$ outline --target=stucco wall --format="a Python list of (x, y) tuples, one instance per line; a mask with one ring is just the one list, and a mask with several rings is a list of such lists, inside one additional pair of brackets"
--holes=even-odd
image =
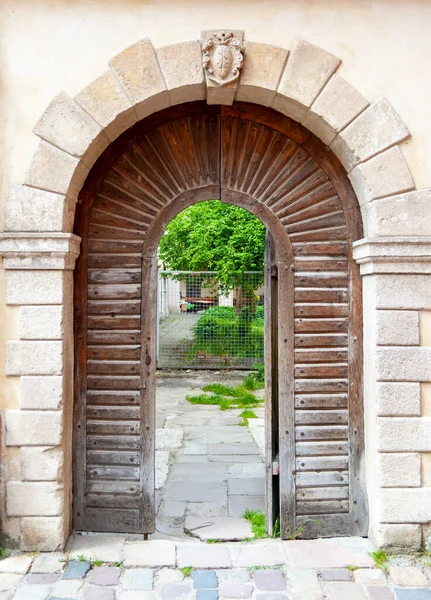
[[(38, 141), (31, 131), (42, 112), (61, 89), (72, 97), (107, 69), (108, 59), (147, 35), (156, 47), (199, 38), (201, 30), (226, 27), (243, 29), (247, 40), (292, 48), (297, 38), (302, 38), (340, 57), (343, 61), (338, 73), (371, 102), (384, 94), (405, 122), (412, 135), (402, 146), (417, 188), (431, 186), (431, 124), (428, 98), (431, 85), (427, 72), (431, 57), (431, 42), (428, 38), (431, 24), (431, 6), (424, 0), (398, 3), (381, 0), (377, 2), (349, 2), (345, 0), (245, 2), (232, 0), (203, 5), (195, 1), (145, 3), (136, 1), (55, 2), (34, 0), (25, 2), (3, 0), (0, 7), (0, 18), (3, 46), (0, 62), (1, 73), (0, 106), (2, 117), (0, 153), (1, 175), (0, 218), (8, 183), (22, 183)], [(19, 307), (4, 306), (5, 300), (0, 297), (2, 316), (0, 331), (0, 408), (19, 408), (18, 377), (4, 378), (4, 340), (18, 339)], [(430, 310), (429, 302), (424, 300), (417, 308)], [(407, 302), (396, 309), (412, 309)], [(6, 466), (17, 462), (4, 457)], [(415, 520), (400, 516), (401, 522)], [(369, 346), (379, 344), (373, 337)], [(428, 445), (420, 450), (428, 452)]]

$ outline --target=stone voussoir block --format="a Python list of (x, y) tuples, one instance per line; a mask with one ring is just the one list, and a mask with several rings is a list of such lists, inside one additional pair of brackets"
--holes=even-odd
[[(331, 146), (345, 167), (349, 171), (359, 162), (365, 161), (392, 146), (406, 139), (410, 135), (408, 129), (394, 109), (385, 98), (380, 98), (365, 110), (337, 136)], [(340, 148), (340, 144), (345, 146), (344, 151)]]
[(25, 551), (32, 551), (36, 550), (44, 552), (54, 552), (63, 548), (67, 534), (67, 528), (64, 517), (57, 517), (40, 516), (36, 517), (25, 517), (21, 518), (21, 525), (22, 535), (21, 548)]
[(381, 452), (431, 452), (431, 417), (377, 417), (378, 444), (378, 450)]
[(135, 109), (137, 114), (141, 120), (153, 112), (169, 107), (169, 97), (154, 47), (149, 39), (145, 38), (127, 48), (110, 60), (109, 64), (111, 69), (121, 84)]
[(58, 446), (51, 447), (51, 446), (36, 447), (25, 446), (20, 448), (21, 475), (23, 481), (58, 481), (62, 479), (63, 475), (63, 450)]
[(171, 105), (205, 99), (205, 82), (202, 61), (202, 55), (201, 46), (198, 41), (190, 41), (163, 47), (157, 50), (157, 56), (160, 66), (168, 90)]
[(6, 484), (6, 508), (8, 516), (60, 516), (63, 509), (63, 490), (61, 485), (53, 482), (25, 482), (11, 481)]
[(90, 170), (81, 162), (79, 158), (75, 157), (45, 141), (41, 140), (33, 156), (32, 161), (26, 175), (24, 183), (29, 186), (65, 195), (76, 201), (79, 192)]
[(38, 411), (16, 410), (5, 410), (5, 416), (6, 438), (6, 446), (55, 446), (61, 444), (62, 432), (62, 413), (59, 411)]
[(62, 372), (63, 346), (61, 341), (13, 341), (6, 341), (6, 374), (9, 376), (32, 375), (60, 375)]
[(53, 305), (51, 306), (46, 305), (42, 306), (22, 306), (20, 310), (20, 338), (23, 340), (58, 340), (62, 338), (63, 332), (63, 306), (59, 305)]
[(378, 461), (379, 483), (381, 487), (421, 487), (421, 457), (419, 453), (380, 453), (378, 456)]
[(9, 305), (43, 305), (62, 304), (67, 276), (64, 271), (59, 270), (47, 271), (33, 271), (17, 270), (6, 272), (6, 303)]
[(80, 92), (74, 99), (83, 108), (104, 128), (106, 134), (110, 140), (113, 140), (130, 127), (138, 120), (137, 114), (129, 99), (126, 95), (118, 80), (111, 71), (107, 71)]
[(100, 154), (109, 144), (109, 140), (102, 128), (87, 112), (65, 93), (62, 92), (55, 97), (39, 119), (34, 128), (34, 133), (46, 141), (76, 157), (81, 158), (86, 167), (91, 167)]
[(245, 48), (244, 52), (245, 60), (242, 68), (236, 93), (235, 100), (239, 101), (250, 102), (267, 106), (271, 106), (275, 97), (276, 92), (288, 55), (288, 51), (278, 47), (270, 45), (251, 42), (245, 42)]
[(378, 381), (424, 381), (422, 382), (431, 381), (431, 348), (426, 347), (406, 346), (401, 347), (379, 347), (376, 351), (375, 356), (376, 376)]
[(58, 232), (71, 230), (73, 225), (75, 203), (63, 195), (19, 185), (11, 185), (8, 190), (5, 211), (5, 231), (10, 232)]
[(349, 174), (349, 178), (354, 188), (360, 204), (362, 205), (376, 199), (403, 193), (414, 189), (415, 185), (406, 161), (400, 148), (396, 145), (368, 160), (354, 167)]
[(20, 379), (20, 408), (28, 410), (57, 410), (61, 408), (63, 396), (63, 380), (62, 376), (22, 376)]
[(379, 346), (408, 346), (419, 345), (419, 313), (416, 311), (404, 311), (378, 310), (376, 313), (376, 344)]
[(320, 48), (303, 40), (299, 40), (296, 44), (290, 54), (278, 88), (278, 95), (285, 96), (294, 100), (306, 107), (310, 107), (317, 96), (329, 79), (337, 69), (341, 62), (339, 58)]

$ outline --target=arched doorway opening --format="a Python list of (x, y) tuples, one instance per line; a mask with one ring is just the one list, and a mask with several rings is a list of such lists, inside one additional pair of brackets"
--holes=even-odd
[(77, 265), (75, 284), (75, 424), (74, 523), (75, 529), (151, 533), (154, 529), (154, 453), (155, 345), (158, 240), (167, 223), (183, 208), (210, 197), (242, 206), (260, 218), (270, 232), (274, 243), (269, 251), (270, 277), (277, 282), (273, 315), (273, 355), (266, 363), (279, 410), (272, 433), (276, 438), (278, 474), (278, 478), (281, 531), (285, 536), (304, 520), (314, 521), (306, 536), (367, 535), (367, 518), (363, 466), (363, 428), (361, 332), (361, 292), (358, 270), (352, 259), (352, 242), (361, 237), (361, 221), (356, 199), (339, 161), (319, 140), (295, 122), (269, 109), (238, 103), (231, 107), (208, 106), (199, 102), (168, 109), (137, 124), (113, 143), (97, 162), (82, 191), (75, 232), (82, 237), (82, 252)]

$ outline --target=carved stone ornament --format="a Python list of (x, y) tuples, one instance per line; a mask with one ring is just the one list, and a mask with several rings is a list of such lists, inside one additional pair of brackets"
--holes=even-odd
[(238, 79), (243, 62), (243, 57), (244, 45), (242, 41), (234, 36), (232, 32), (223, 31), (212, 34), (212, 36), (205, 40), (202, 46), (203, 54), (203, 65), (208, 79), (214, 82), (219, 86), (224, 86)]

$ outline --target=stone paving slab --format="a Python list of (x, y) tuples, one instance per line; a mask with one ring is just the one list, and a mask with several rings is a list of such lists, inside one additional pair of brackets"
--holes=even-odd
[(53, 573), (58, 572), (63, 570), (64, 564), (66, 559), (63, 553), (55, 553), (44, 553), (40, 554), (35, 558), (31, 568), (31, 573)]
[(8, 573), (25, 574), (29, 569), (32, 562), (31, 557), (27, 556), (10, 556), (0, 561), (0, 573)]
[(120, 562), (122, 559), (122, 551), (125, 540), (125, 536), (109, 535), (76, 535), (71, 538), (69, 549), (71, 558), (77, 558), (81, 555), (90, 560), (99, 560), (109, 562)]
[(251, 523), (243, 518), (237, 518), (231, 517), (210, 519), (203, 517), (188, 516), (185, 521), (185, 531), (202, 540), (217, 540), (226, 541), (224, 540), (238, 541), (253, 537)]
[(177, 546), (177, 563), (179, 568), (188, 567), (192, 567), (201, 569), (208, 568), (228, 568), (232, 566), (227, 546), (222, 544), (212, 545), (205, 545), (197, 544), (195, 545), (181, 545)]
[(342, 568), (348, 565), (353, 565), (359, 567), (371, 567), (375, 565), (369, 554), (372, 548), (370, 543), (365, 538), (330, 538), (332, 539), (300, 540), (284, 541), (283, 544), (287, 562), (291, 568)]
[(175, 566), (176, 558), (176, 548), (174, 543), (170, 541), (156, 540), (149, 542), (134, 542), (125, 544), (124, 549), (124, 566), (130, 566), (164, 567)]

